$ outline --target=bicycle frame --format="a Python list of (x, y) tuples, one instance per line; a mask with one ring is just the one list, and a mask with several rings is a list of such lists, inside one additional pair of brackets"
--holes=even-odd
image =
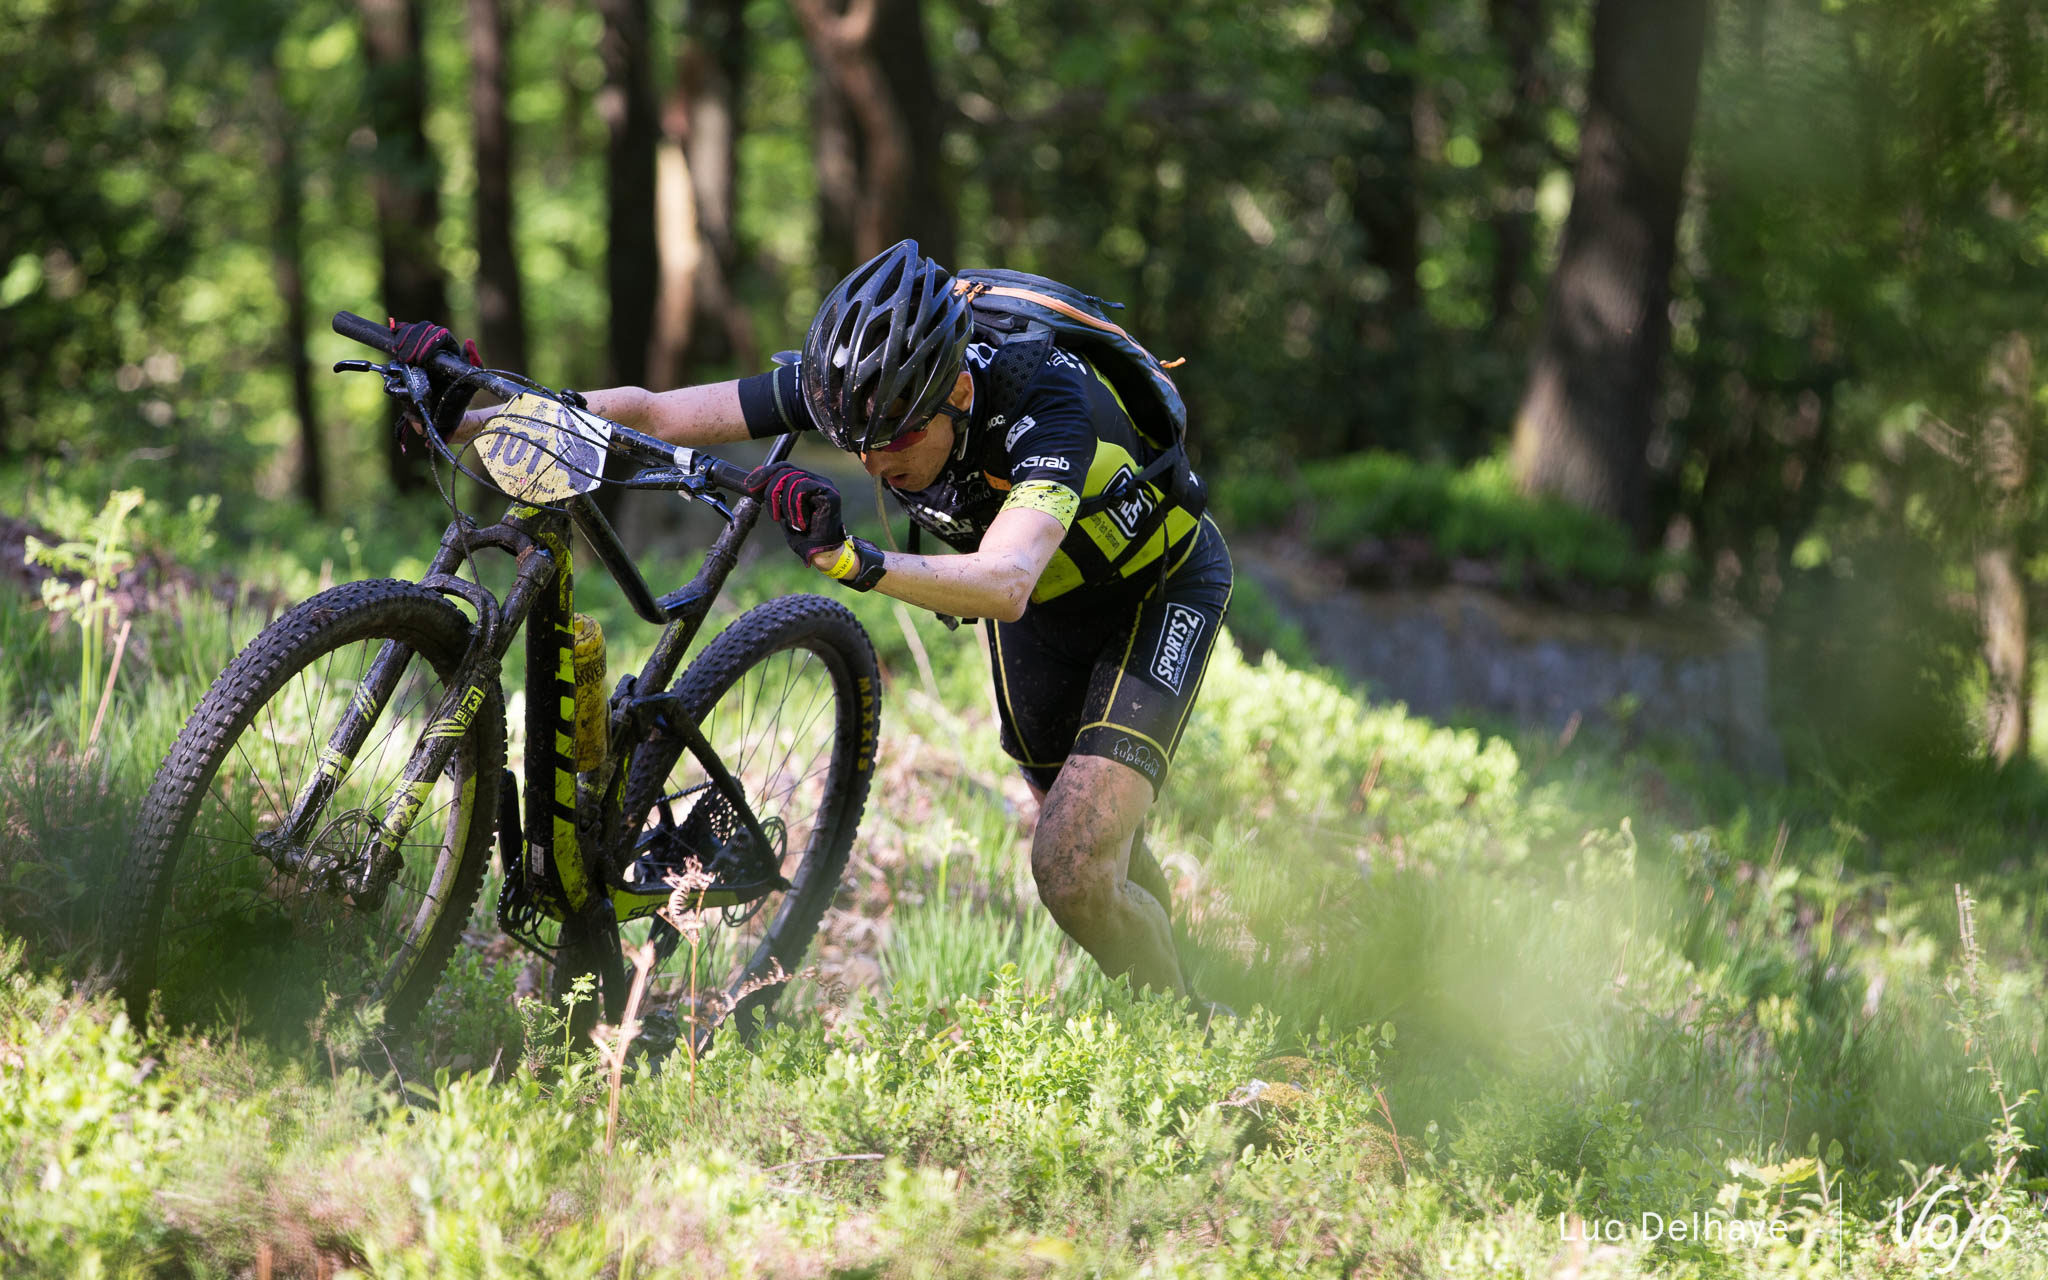
[[(657, 599), (589, 494), (574, 494), (557, 510), (515, 502), (494, 525), (481, 527), (458, 513), (419, 585), (466, 601), (476, 613), (472, 642), (408, 761), (366, 857), (343, 887), (363, 905), (375, 907), (404, 865), (400, 847), (523, 628), (526, 632), (526, 810), (520, 849), (507, 848), (506, 878), (520, 878), (552, 918), (589, 914), (624, 921), (654, 912), (669, 896), (633, 893), (620, 885), (615, 853), (630, 833), (623, 831), (622, 793), (632, 753), (672, 695), (667, 691), (760, 514), (761, 500), (745, 496), (729, 508), (692, 483), (691, 453), (627, 432), (644, 455), (651, 446), (676, 457), (674, 468), (645, 470), (620, 482), (627, 487), (686, 491), (720, 511), (727, 521), (691, 582)], [(575, 614), (572, 530), (581, 534), (642, 619), (664, 626), (645, 665), (610, 698), (605, 762), (579, 775), (572, 754), (575, 723), (573, 623)], [(285, 851), (303, 848), (307, 825), (337, 788), (394, 691), (412, 652), (400, 642), (388, 641), (380, 651), (280, 830)], [(743, 792), (689, 716), (663, 718), (730, 803), (758, 849), (770, 846)], [(514, 580), (503, 601), (460, 569), (483, 548), (503, 549), (518, 563)], [(716, 887), (698, 893), (698, 908), (741, 902), (738, 891)], [(767, 457), (780, 462), (795, 444), (793, 434), (776, 440)], [(465, 813), (474, 821), (474, 777), (463, 796)]]

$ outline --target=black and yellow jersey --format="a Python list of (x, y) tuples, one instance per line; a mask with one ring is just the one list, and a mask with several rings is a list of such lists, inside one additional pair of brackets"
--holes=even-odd
[[(915, 523), (958, 551), (974, 551), (997, 514), (1016, 506), (1051, 514), (1068, 531), (1031, 595), (1034, 605), (1059, 600), (1063, 606), (1148, 588), (1159, 578), (1161, 556), (1181, 552), (1198, 526), (1198, 517), (1172, 506), (1156, 521), (1153, 512), (1169, 501), (1159, 485), (1134, 483), (1162, 446), (1141, 436), (1111, 388), (1079, 355), (1048, 345), (1042, 365), (1008, 406), (999, 406), (987, 373), (1000, 348), (977, 341), (966, 352), (976, 388), (974, 407), (961, 425), (955, 449), (933, 485), (913, 493), (890, 489)], [(750, 431), (757, 436), (814, 428), (797, 392), (796, 369), (790, 366), (740, 382), (740, 398)], [(1128, 490), (1124, 497), (1080, 515), (1085, 500)]]

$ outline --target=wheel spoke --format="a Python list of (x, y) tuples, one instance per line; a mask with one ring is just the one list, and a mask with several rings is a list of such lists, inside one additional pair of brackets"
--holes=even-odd
[[(689, 991), (736, 994), (758, 979), (771, 951), (791, 957), (800, 955), (836, 882), (858, 812), (860, 790), (851, 779), (834, 781), (853, 765), (854, 744), (841, 740), (841, 725), (852, 720), (840, 712), (854, 696), (851, 679), (831, 658), (838, 645), (806, 635), (749, 654), (742, 650), (722, 659), (740, 667), (720, 694), (692, 705), (710, 747), (739, 784), (751, 811), (779, 845), (781, 873), (806, 884), (806, 893), (783, 892), (752, 904), (738, 924), (707, 923), (693, 959), (688, 942), (678, 943), (659, 982), (663, 996), (687, 999)], [(680, 750), (661, 785), (645, 793), (665, 798), (678, 825), (687, 822), (709, 781), (694, 754)], [(644, 831), (660, 824), (660, 813), (651, 800), (647, 811), (632, 818)], [(824, 804), (829, 797), (838, 809), (828, 820)], [(701, 661), (712, 668), (719, 659), (708, 651)]]
[[(373, 908), (353, 902), (334, 877), (361, 874), (378, 818), (397, 794), (402, 770), (448, 684), (437, 672), (455, 669), (459, 650), (451, 628), (424, 646), (416, 630), (381, 631), (380, 613), (413, 588), (394, 585), (342, 602), (308, 634), (302, 614), (293, 630), (268, 631), (250, 647), (271, 645), (272, 692), (211, 694), (179, 740), (199, 753), (197, 787), (179, 818), (161, 824), (184, 833), (182, 847), (166, 847), (148, 863), (169, 882), (155, 892), (162, 915), (141, 921), (167, 1011), (182, 1019), (228, 1010), (248, 1015), (267, 1030), (302, 1035), (308, 1017), (319, 1016), (322, 989), (385, 1005), (400, 992), (385, 988), (406, 968), (407, 1014), (436, 975), (397, 958), (420, 953), (464, 920), (483, 867), (463, 860), (480, 851), (488, 830), (465, 802), (464, 780), (480, 775), (482, 734), (465, 736), (394, 852), (399, 864)], [(348, 768), (288, 850), (279, 824), (306, 790), (378, 656), (393, 639), (413, 650), (375, 722), (368, 723)], [(319, 627), (351, 639), (322, 643)], [(481, 810), (489, 792), (469, 791)], [(160, 807), (161, 778), (150, 802)]]

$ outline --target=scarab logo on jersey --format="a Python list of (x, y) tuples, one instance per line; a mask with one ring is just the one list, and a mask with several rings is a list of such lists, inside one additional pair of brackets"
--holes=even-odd
[(1150, 667), (1152, 678), (1179, 695), (1207, 622), (1201, 613), (1183, 604), (1168, 604), (1165, 622)]
[[(1147, 488), (1139, 487), (1135, 495), (1126, 501), (1113, 504), (1105, 512), (1127, 540), (1135, 536), (1140, 523), (1152, 509), (1155, 501)], [(1120, 466), (1104, 487), (1105, 491), (1114, 491), (1133, 481), (1135, 477), (1128, 467)]]
[(1046, 470), (1067, 471), (1071, 469), (1071, 464), (1067, 459), (1054, 455), (1032, 455), (1021, 460), (1017, 465), (1016, 471), (1021, 472), (1035, 469)]

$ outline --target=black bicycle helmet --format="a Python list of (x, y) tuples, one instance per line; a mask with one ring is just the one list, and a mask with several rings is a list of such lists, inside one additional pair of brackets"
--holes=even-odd
[(906, 238), (848, 274), (828, 295), (806, 334), (799, 371), (800, 390), (814, 423), (837, 448), (856, 453), (889, 443), (922, 424), (948, 399), (961, 369), (972, 325), (968, 302), (954, 292), (952, 275), (921, 255), (915, 241)]

